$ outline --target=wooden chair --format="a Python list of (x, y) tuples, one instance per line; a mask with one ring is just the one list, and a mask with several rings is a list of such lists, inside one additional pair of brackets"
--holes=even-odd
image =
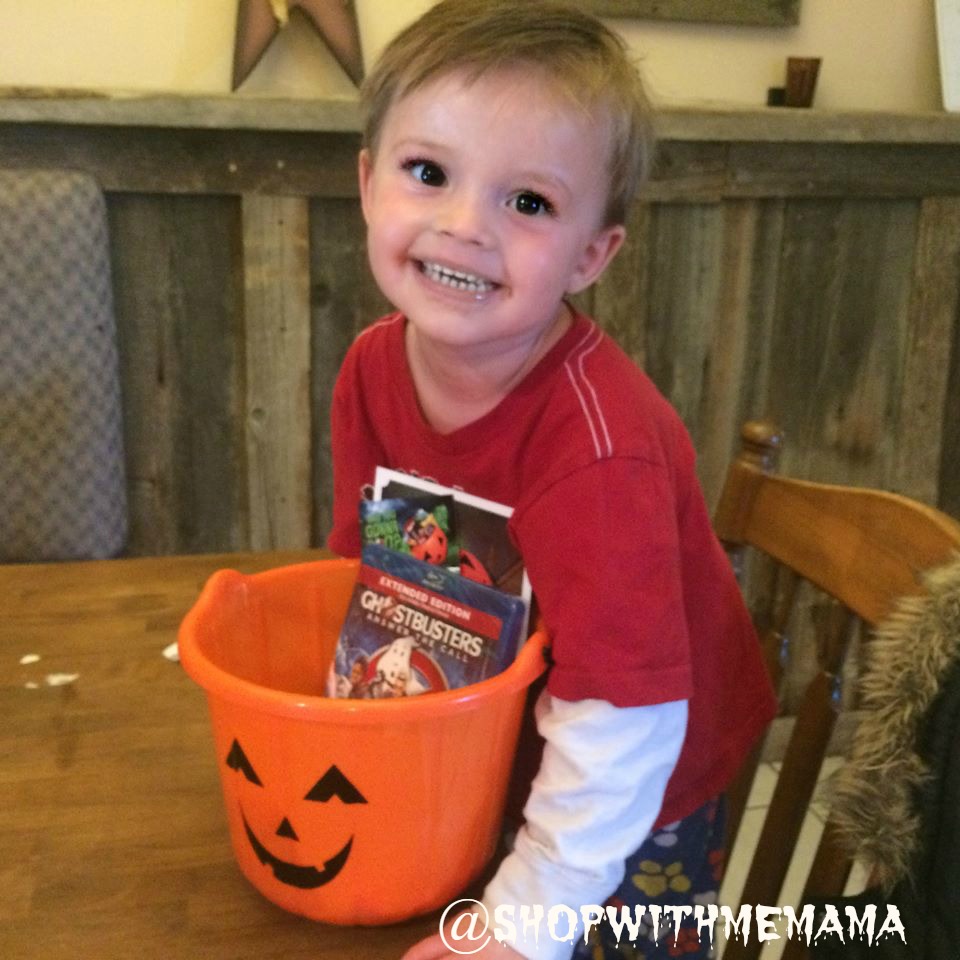
[[(837, 694), (842, 665), (861, 622), (869, 627), (886, 617), (900, 596), (921, 593), (918, 573), (946, 562), (960, 546), (960, 524), (945, 514), (905, 497), (881, 491), (805, 482), (774, 474), (782, 437), (768, 422), (749, 422), (742, 428), (742, 451), (730, 467), (715, 517), (715, 528), (741, 574), (748, 546), (769, 557), (762, 592), (769, 609), (757, 618), (767, 666), (776, 685), (782, 677), (781, 653), (800, 582), (806, 580), (836, 602), (816, 631), (817, 669), (794, 710), (796, 719), (739, 904), (782, 905), (781, 889), (838, 715)], [(812, 895), (828, 897), (841, 895), (852, 865), (840, 849), (828, 820), (798, 907)], [(729, 850), (734, 853), (736, 836), (760, 753), (759, 747), (729, 794)], [(729, 940), (722, 960), (755, 960), (763, 949), (754, 932), (745, 946), (742, 936)], [(807, 956), (805, 940), (795, 937), (784, 941), (784, 960)], [(757, 570), (750, 580), (756, 589)]]

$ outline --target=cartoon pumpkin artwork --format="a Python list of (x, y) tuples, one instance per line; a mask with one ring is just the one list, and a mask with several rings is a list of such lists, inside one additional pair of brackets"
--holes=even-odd
[[(245, 833), (250, 846), (260, 863), (271, 870), (276, 880), (283, 884), (303, 890), (313, 890), (325, 885), (337, 878), (347, 861), (353, 844), (352, 836), (329, 858), (324, 861), (322, 867), (299, 864), (283, 859), (269, 849), (249, 823), (241, 804), (240, 813)], [(367, 804), (366, 799), (336, 765), (331, 765), (307, 792), (303, 800), (325, 804), (337, 798), (344, 804)], [(234, 739), (225, 761), (227, 766), (255, 786), (264, 789), (264, 785), (237, 739)], [(274, 832), (275, 836), (299, 842), (299, 837), (289, 818), (284, 816)]]
[(430, 564), (439, 565), (446, 561), (448, 550), (448, 538), (434, 514), (420, 508), (414, 516), (407, 521), (404, 528), (404, 537), (413, 556)]

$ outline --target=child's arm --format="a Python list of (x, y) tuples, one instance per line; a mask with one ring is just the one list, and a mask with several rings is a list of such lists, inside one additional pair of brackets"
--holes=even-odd
[[(524, 811), (526, 822), (517, 835), (516, 845), (484, 892), (483, 901), (492, 918), (498, 904), (513, 904), (516, 918), (521, 904), (542, 904), (545, 910), (563, 903), (578, 913), (581, 906), (603, 903), (622, 880), (625, 858), (641, 846), (658, 815), (668, 781), (680, 752), (686, 728), (687, 701), (678, 701), (648, 706), (617, 708), (602, 700), (564, 701), (545, 693), (537, 703), (537, 725), (545, 741), (543, 760)], [(557, 960), (568, 957), (573, 944), (552, 941), (544, 928), (538, 945), (522, 943), (519, 938), (512, 946), (525, 957)]]
[(358, 339), (345, 358), (335, 384), (331, 409), (331, 446), (334, 490), (333, 507), (333, 524), (327, 540), (327, 548), (342, 556), (360, 556), (361, 542), (357, 513), (359, 501), (365, 497), (365, 486), (373, 482), (376, 466), (389, 464), (377, 432), (372, 426), (364, 406), (363, 376)]
[[(538, 727), (546, 742), (542, 762), (525, 809), (526, 823), (518, 833), (516, 845), (484, 892), (483, 904), (494, 928), (496, 907), (511, 904), (517, 921), (521, 904), (542, 904), (545, 912), (561, 903), (578, 912), (581, 906), (600, 905), (621, 882), (625, 859), (642, 845), (658, 815), (665, 789), (683, 744), (687, 714), (686, 700), (648, 706), (617, 708), (602, 700), (564, 701), (544, 693), (536, 706)], [(537, 960), (568, 960), (574, 943), (551, 940), (544, 921), (537, 944), (521, 941), (518, 921), (518, 939), (507, 948), (492, 937), (486, 947), (473, 954), (478, 960), (489, 958)], [(457, 955), (436, 935), (420, 942), (404, 955), (403, 960), (453, 960)], [(465, 952), (474, 944), (464, 943)]]

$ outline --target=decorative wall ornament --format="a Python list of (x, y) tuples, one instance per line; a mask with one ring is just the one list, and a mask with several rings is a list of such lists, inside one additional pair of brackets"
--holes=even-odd
[(799, 21), (800, 0), (578, 0), (578, 5), (597, 16), (742, 24), (773, 26), (795, 26)]
[(343, 70), (354, 83), (359, 85), (363, 76), (363, 65), (356, 13), (352, 0), (239, 0), (232, 81), (232, 90), (237, 90), (259, 61), (280, 30), (287, 26), (291, 10), (298, 9), (307, 17), (324, 41)]

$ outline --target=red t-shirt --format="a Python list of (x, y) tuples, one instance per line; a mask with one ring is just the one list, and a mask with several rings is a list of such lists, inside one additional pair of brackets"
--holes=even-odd
[(726, 555), (715, 536), (695, 473), (695, 453), (680, 418), (651, 382), (593, 321), (578, 314), (567, 332), (495, 410), (451, 434), (438, 434), (422, 418), (404, 350), (404, 317), (395, 314), (365, 330), (350, 348), (335, 386), (333, 407), (334, 525), (327, 545), (340, 555), (359, 555), (358, 501), (380, 465), (411, 473), (514, 507), (509, 530), (521, 552), (551, 641), (552, 663), (547, 680), (548, 692), (566, 701), (597, 697), (618, 706), (638, 706), (683, 699), (689, 700), (688, 733), (657, 824), (681, 818), (724, 789), (775, 710), (775, 701), (760, 655), (756, 637)]

